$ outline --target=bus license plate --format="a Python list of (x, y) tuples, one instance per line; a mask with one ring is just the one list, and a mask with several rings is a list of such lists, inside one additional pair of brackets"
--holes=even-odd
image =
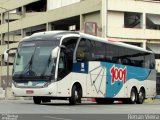
[(32, 90), (26, 90), (26, 94), (33, 94), (35, 92)]

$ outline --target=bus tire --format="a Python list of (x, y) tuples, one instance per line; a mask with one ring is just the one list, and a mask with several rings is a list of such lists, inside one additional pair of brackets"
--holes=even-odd
[(135, 104), (137, 101), (137, 91), (134, 87), (133, 89), (132, 87), (130, 97), (130, 102), (131, 104)]
[(75, 105), (77, 103), (81, 103), (81, 96), (82, 98), (81, 94), (81, 90), (79, 88), (78, 90), (75, 84), (72, 89), (71, 97), (69, 99), (69, 104), (71, 105)]
[(144, 102), (145, 96), (145, 91), (142, 89), (140, 89), (138, 96), (137, 102), (138, 104), (142, 104)]
[(41, 98), (42, 97), (33, 97), (34, 104), (41, 104), (41, 100), (42, 102)]

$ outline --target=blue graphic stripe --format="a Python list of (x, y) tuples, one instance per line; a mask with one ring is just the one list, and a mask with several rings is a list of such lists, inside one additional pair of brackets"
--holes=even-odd
[(117, 64), (102, 62), (101, 65), (106, 68), (107, 73), (106, 78), (106, 97), (111, 97), (111, 98), (118, 94), (119, 92), (122, 88), (124, 84), (125, 84), (123, 80), (115, 80), (113, 84), (112, 81), (112, 76), (110, 71), (112, 68), (113, 67), (120, 69), (118, 70), (122, 69), (126, 69), (126, 82), (130, 80), (131, 79), (135, 79), (139, 81), (143, 81), (146, 80), (150, 73), (150, 70), (149, 69), (136, 67), (128, 66)]

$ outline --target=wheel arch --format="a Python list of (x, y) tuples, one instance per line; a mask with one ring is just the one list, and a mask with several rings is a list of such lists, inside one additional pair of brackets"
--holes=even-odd
[(75, 82), (72, 86), (71, 93), (74, 85), (75, 86), (80, 90), (81, 90), (81, 96), (83, 96), (83, 91), (82, 86), (79, 82)]
[(135, 89), (138, 94), (138, 90), (136, 86), (132, 86), (131, 90), (134, 89)]

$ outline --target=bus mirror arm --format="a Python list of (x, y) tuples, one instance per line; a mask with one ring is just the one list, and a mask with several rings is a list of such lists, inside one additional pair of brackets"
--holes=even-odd
[(59, 46), (58, 46), (52, 50), (52, 58), (57, 58), (58, 54), (58, 51), (61, 49), (66, 49), (66, 46), (62, 45), (61, 45)]
[(8, 56), (10, 55), (8, 55), (11, 50), (17, 50), (17, 48), (12, 48), (5, 50), (4, 55), (4, 61), (7, 61), (9, 57)]
[(58, 54), (58, 52), (60, 49), (60, 47), (56, 46), (58, 47), (55, 47), (52, 51), (51, 56), (52, 54), (52, 58), (55, 58), (53, 59), (57, 58)]
[(66, 46), (62, 45), (58, 46), (62, 49), (66, 49)]

